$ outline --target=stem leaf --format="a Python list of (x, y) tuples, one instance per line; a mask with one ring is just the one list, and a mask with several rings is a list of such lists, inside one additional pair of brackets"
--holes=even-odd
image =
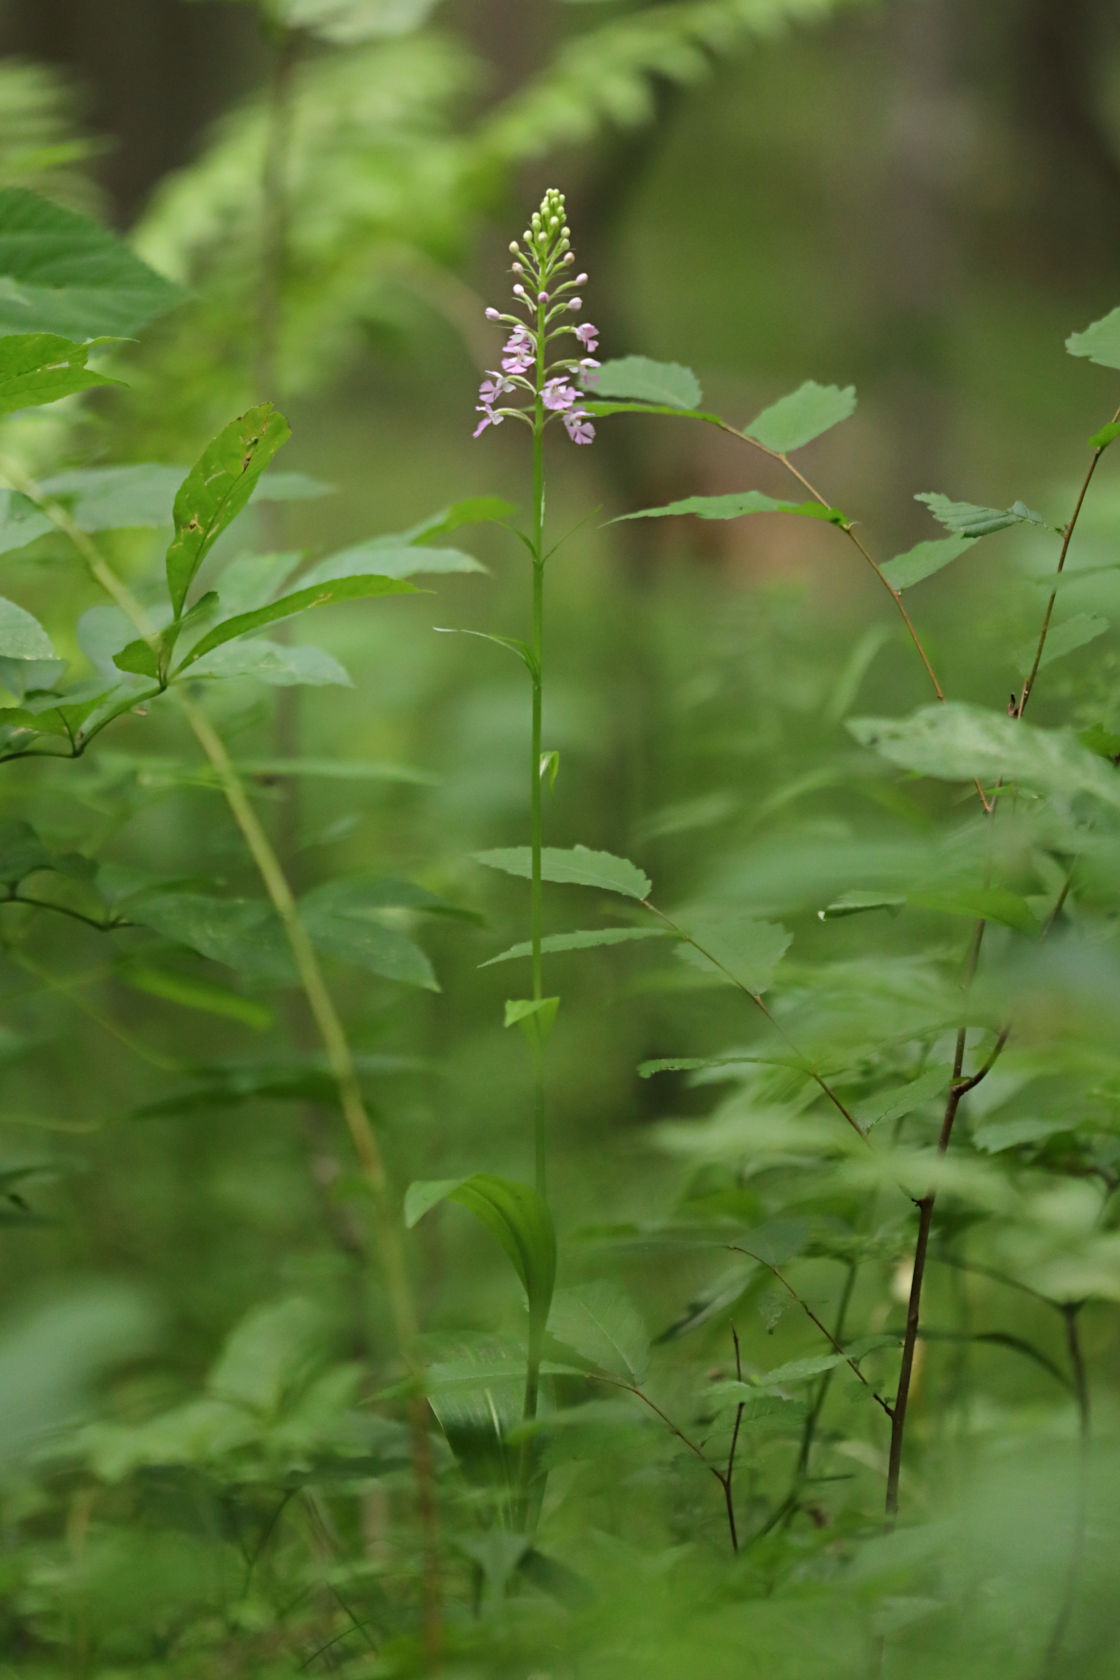
[[(541, 855), (541, 879), (559, 883), (591, 886), (640, 900), (648, 899), (653, 883), (635, 864), (611, 854), (577, 845), (572, 849), (543, 848)], [(488, 850), (472, 854), (475, 861), (516, 876), (532, 879), (532, 853), (528, 846)]]

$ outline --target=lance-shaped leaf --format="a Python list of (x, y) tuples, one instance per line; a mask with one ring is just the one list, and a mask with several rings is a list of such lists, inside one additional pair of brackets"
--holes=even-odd
[(414, 1182), (407, 1191), (404, 1204), (405, 1222), (411, 1228), (436, 1204), (449, 1199), (467, 1208), (485, 1225), (507, 1254), (526, 1292), (529, 1307), (531, 1340), (543, 1333), (553, 1296), (557, 1257), (556, 1240), (551, 1214), (545, 1201), (534, 1187), (482, 1172), (463, 1179)]
[(102, 340), (79, 343), (47, 332), (0, 336), (0, 414), (51, 403), (69, 395), (97, 386), (122, 384), (86, 367), (89, 354)]
[(370, 572), (400, 578), (421, 574), (485, 573), (488, 569), (472, 556), (459, 549), (409, 543), (398, 539), (392, 542), (376, 539), (350, 547), (318, 562), (300, 579), (305, 585)]
[(796, 390), (768, 407), (743, 429), (745, 434), (776, 453), (785, 454), (803, 446), (851, 415), (856, 409), (856, 395), (854, 387), (823, 386), (809, 380)]
[(21, 334), (30, 330), (62, 334), (79, 340), (101, 334), (131, 336), (150, 319), (174, 306), (185, 295), (141, 260), (117, 236), (87, 218), (22, 188), (0, 188), (0, 334)]
[(858, 742), (905, 769), (944, 780), (978, 781), (991, 786), (1001, 777), (1064, 799), (1086, 792), (1115, 807), (1120, 807), (1120, 778), (1068, 731), (1040, 729), (996, 712), (956, 701), (925, 707), (905, 719), (869, 718), (849, 720), (847, 727)]
[(210, 548), (246, 504), (263, 470), (290, 435), (288, 421), (266, 402), (256, 406), (226, 426), (208, 446), (182, 484), (175, 498), (173, 513), (176, 534), (166, 555), (167, 584), (174, 613), (179, 618), (192, 580)]
[(585, 387), (593, 397), (632, 399), (681, 410), (696, 410), (703, 399), (701, 387), (693, 371), (681, 364), (660, 362), (642, 356), (630, 356), (606, 361), (598, 370), (592, 370), (596, 377), (585, 381)]
[(315, 607), (344, 600), (372, 598), (392, 594), (416, 593), (414, 586), (403, 580), (368, 575), (341, 579), (298, 590), (264, 607), (240, 614), (217, 625), (197, 642), (176, 669), (176, 675), (183, 673), (214, 648), (265, 625), (303, 612)]
[(539, 676), (539, 666), (535, 655), (531, 647), (521, 639), (480, 631), (455, 627), (435, 626), (437, 633), (466, 634), (488, 641), (513, 653), (522, 661), (533, 680)]
[(753, 490), (712, 496), (691, 496), (660, 507), (641, 510), (620, 517), (608, 523), (640, 518), (691, 515), (706, 519), (731, 519), (754, 513), (783, 512), (826, 521), (843, 527), (850, 523), (841, 511), (812, 501), (797, 503), (778, 500), (760, 491)]
[(679, 943), (675, 954), (693, 966), (744, 987), (757, 996), (768, 987), (778, 965), (793, 937), (781, 924), (758, 920), (734, 908), (712, 906), (682, 914), (679, 923), (683, 931), (694, 943)]
[[(542, 937), (540, 948), (543, 953), (555, 953), (613, 945), (653, 938), (671, 937), (671, 930), (659, 927), (614, 928), (583, 930)], [(532, 956), (533, 944), (527, 941), (517, 944), (478, 966), (483, 967), (518, 958)]]
[[(1057, 624), (1051, 624), (1042, 649), (1039, 665), (1040, 669), (1057, 659), (1088, 644), (1110, 630), (1110, 621), (1102, 616), (1088, 613), (1077, 613)], [(1019, 648), (1015, 655), (1015, 663), (1020, 672), (1025, 674), (1032, 669), (1038, 645), (1037, 637)]]
[[(542, 848), (541, 877), (552, 882), (593, 886), (640, 900), (647, 899), (652, 889), (652, 882), (636, 865), (624, 859), (578, 845), (570, 849)], [(524, 878), (532, 878), (532, 855), (529, 847), (497, 849), (474, 853), (475, 860), (487, 866)]]
[(605, 1279), (586, 1285), (557, 1291), (548, 1324), (550, 1334), (594, 1367), (634, 1384), (641, 1383), (649, 1360), (650, 1342), (648, 1332), (630, 1298), (618, 1285)]
[(1071, 334), (1066, 341), (1066, 349), (1072, 356), (1085, 357), (1099, 365), (1120, 371), (1120, 306), (1079, 333)]
[(892, 588), (900, 591), (936, 573), (966, 551), (975, 539), (971, 536), (953, 536), (944, 538), (925, 540), (887, 562), (880, 569)]
[(955, 502), (940, 493), (917, 493), (914, 499), (926, 503), (935, 519), (956, 536), (966, 538), (977, 538), (994, 533), (1020, 523), (1029, 523), (1045, 529), (1054, 529), (1042, 516), (1026, 507), (1020, 500), (1007, 509), (996, 509), (966, 502)]

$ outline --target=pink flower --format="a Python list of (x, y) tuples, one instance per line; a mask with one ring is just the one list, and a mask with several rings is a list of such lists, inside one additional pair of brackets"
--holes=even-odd
[(598, 329), (590, 323), (582, 323), (574, 329), (575, 336), (589, 353), (594, 353), (598, 346)]
[(513, 383), (495, 370), (490, 370), (486, 379), (481, 384), (479, 394), (481, 402), (488, 407), (492, 406), (502, 395), (514, 389)]
[(571, 409), (578, 399), (578, 393), (562, 375), (547, 381), (541, 390), (541, 398), (546, 408), (555, 411), (562, 411)]
[(476, 412), (482, 413), (484, 417), (475, 429), (472, 435), (475, 439), (489, 426), (496, 426), (501, 424), (504, 416), (496, 411), (490, 405), (480, 405), (476, 407)]
[(595, 431), (587, 411), (583, 409), (577, 409), (563, 415), (563, 423), (572, 441), (577, 444), (589, 444), (595, 436)]

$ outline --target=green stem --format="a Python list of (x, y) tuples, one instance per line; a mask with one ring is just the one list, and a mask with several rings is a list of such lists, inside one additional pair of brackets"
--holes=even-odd
[[(545, 305), (538, 304), (536, 394), (533, 424), (533, 488), (531, 676), (532, 682), (532, 707), (530, 765), (531, 878), (530, 899), (530, 929), (533, 1000), (538, 1003), (543, 996), (542, 929), (542, 713), (543, 691), (544, 556), (543, 540), (545, 501), (543, 450), (545, 413), (540, 391), (544, 382), (546, 346)], [(544, 1104), (543, 1040), (539, 1015), (534, 1022), (537, 1030), (533, 1033), (534, 1091), (534, 1151), (536, 1188), (543, 1198), (547, 1193), (547, 1145)]]

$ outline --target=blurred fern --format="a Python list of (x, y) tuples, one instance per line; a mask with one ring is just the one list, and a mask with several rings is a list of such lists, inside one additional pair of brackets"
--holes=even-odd
[(55, 68), (19, 59), (0, 60), (0, 185), (30, 188), (71, 207), (88, 210), (96, 208), (96, 194), (84, 166), (101, 148), (100, 143), (81, 133), (77, 115), (77, 95), (66, 77)]

